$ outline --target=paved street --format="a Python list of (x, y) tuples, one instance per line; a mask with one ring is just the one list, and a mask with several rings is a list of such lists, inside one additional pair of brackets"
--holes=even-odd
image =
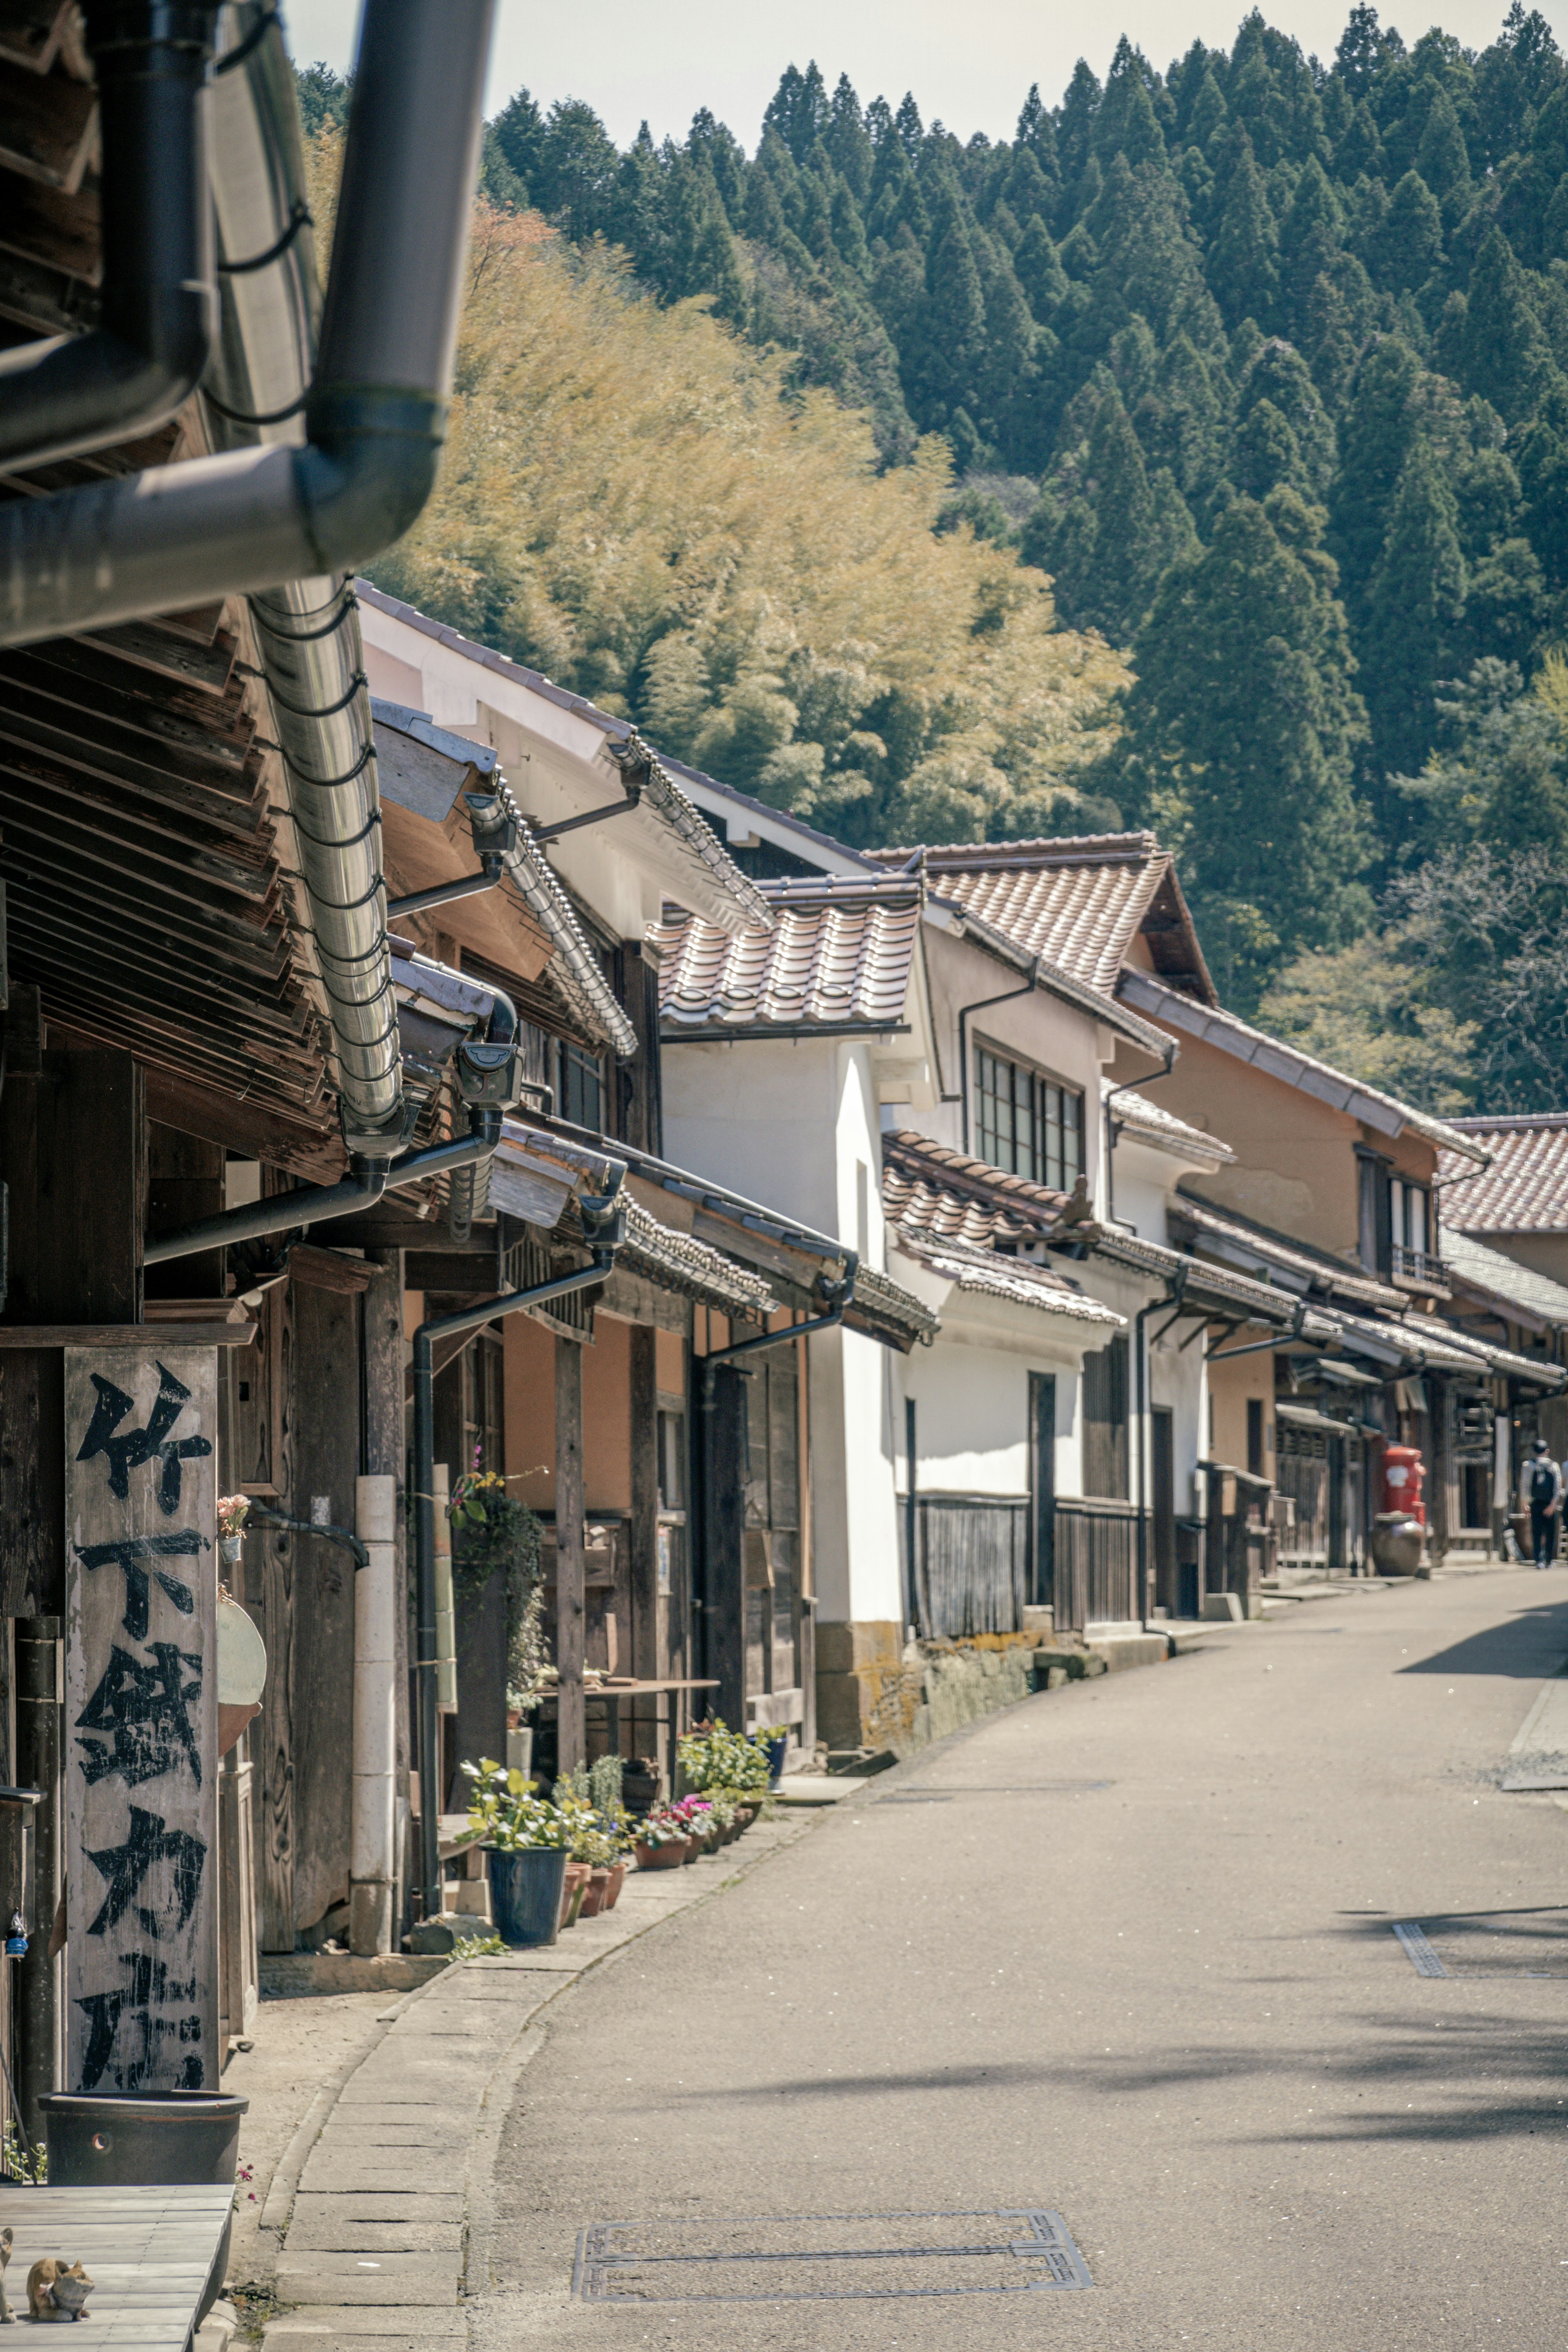
[[(493, 2220), (496, 2293), (470, 2309), (478, 2346), (795, 2347), (1202, 2347), (1389, 2352), (1560, 2347), (1568, 2337), (1568, 2078), (1563, 2032), (1568, 1971), (1534, 1919), (1443, 1930), (1442, 1916), (1568, 1904), (1568, 1818), (1550, 1795), (1502, 1795), (1497, 1775), (1543, 1678), (1568, 1654), (1568, 1572), (1482, 1572), (1310, 1603), (1169, 1664), (1041, 1696), (929, 1752), (724, 1894), (656, 1929), (554, 2002), (501, 2136)], [(1026, 2240), (1034, 2210), (1058, 2211), (1089, 2266), (1092, 2290), (782, 2301), (778, 2286), (913, 2286), (1047, 2275), (1028, 2255), (912, 2255), (824, 2262), (827, 2249)], [(688, 2225), (604, 2242), (636, 2253), (794, 2253), (797, 2261), (668, 2262), (602, 2274), (618, 2303), (572, 2295), (574, 2249), (590, 2223)], [(1426, 1921), (1438, 1958), (1493, 1973), (1423, 1978), (1390, 1928)], [(978, 2218), (933, 2223), (777, 2220), (936, 2211)]]

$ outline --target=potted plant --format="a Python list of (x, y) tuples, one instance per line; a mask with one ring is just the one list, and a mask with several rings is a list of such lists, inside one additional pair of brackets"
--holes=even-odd
[(472, 1468), (458, 1480), (447, 1507), (452, 1531), (454, 1590), (478, 1600), (496, 1575), (505, 1573), (507, 1599), (507, 1710), (509, 1729), (522, 1730), (525, 1718), (555, 1678), (543, 1632), (544, 1585), (542, 1523), (525, 1505), (508, 1495), (504, 1476), (480, 1469), (481, 1450), (476, 1445)]
[(216, 1507), (219, 1554), (223, 1561), (231, 1567), (239, 1564), (243, 1556), (243, 1533), (250, 1506), (250, 1498), (242, 1494), (218, 1497)]
[(685, 1861), (690, 1833), (684, 1820), (668, 1806), (656, 1806), (646, 1815), (636, 1833), (634, 1850), (638, 1870), (661, 1870), (676, 1867)]
[(473, 1782), (468, 1818), (471, 1834), (487, 1853), (494, 1925), (503, 1942), (513, 1948), (554, 1944), (559, 1929), (572, 1823), (557, 1806), (535, 1795), (531, 1783), (492, 1759), (482, 1759), (478, 1766), (464, 1762), (462, 1769)]

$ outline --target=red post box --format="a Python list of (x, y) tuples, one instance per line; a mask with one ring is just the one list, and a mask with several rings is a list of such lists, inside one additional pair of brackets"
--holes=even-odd
[(1425, 1463), (1418, 1448), (1396, 1444), (1384, 1445), (1382, 1463), (1383, 1508), (1384, 1512), (1404, 1511), (1424, 1528), (1426, 1520), (1423, 1495)]

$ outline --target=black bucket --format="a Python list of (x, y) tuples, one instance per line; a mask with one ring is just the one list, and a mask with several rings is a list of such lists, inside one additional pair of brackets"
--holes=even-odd
[[(236, 2178), (240, 2118), (247, 2110), (248, 2099), (232, 2095), (174, 2091), (140, 2091), (132, 2093), (52, 2093), (40, 2095), (47, 2148), (49, 2187), (161, 2186), (188, 2184), (233, 2185)], [(196, 2317), (198, 2326), (220, 2294), (226, 2272), (233, 2215), (217, 2249)]]

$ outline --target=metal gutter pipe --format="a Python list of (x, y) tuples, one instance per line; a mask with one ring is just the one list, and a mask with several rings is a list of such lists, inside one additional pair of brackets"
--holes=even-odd
[(418, 515), (434, 484), (448, 404), (494, 0), (366, 0), (318, 362), (304, 404), (305, 445), (239, 449), (6, 504), (0, 511), (0, 644), (19, 645), (356, 568), (400, 537)]
[(1151, 1074), (1147, 1078), (1127, 1080), (1109, 1088), (1104, 1097), (1106, 1185), (1106, 1224), (1114, 1223), (1114, 1151), (1116, 1137), (1120, 1130), (1113, 1119), (1110, 1106), (1117, 1094), (1159, 1082), (1160, 1077), (1170, 1076), (1177, 1052), (1175, 1040), (1169, 1040), (1163, 1070)]
[(211, 1249), (310, 1226), (376, 1204), (384, 1192), (430, 1177), (468, 1168), (479, 1160), (492, 1158), (501, 1135), (501, 1110), (487, 1105), (473, 1114), (473, 1123), (467, 1136), (407, 1155), (399, 1161), (359, 1160), (349, 1178), (332, 1187), (300, 1189), (236, 1209), (143, 1243), (143, 1265), (164, 1263)]
[(89, 332), (30, 341), (0, 353), (0, 467), (29, 470), (149, 432), (173, 415), (195, 388), (207, 363), (216, 320), (212, 224), (207, 185), (205, 89), (220, 0), (86, 0), (84, 30), (98, 91), (103, 289), (98, 327)]
[(489, 1321), (601, 1282), (612, 1268), (624, 1232), (624, 1208), (618, 1197), (626, 1169), (614, 1162), (611, 1188), (603, 1195), (580, 1196), (579, 1204), (593, 1265), (547, 1283), (501, 1295), (419, 1325), (413, 1336), (414, 1473), (416, 1619), (416, 1672), (420, 1785), (420, 1898), (423, 1916), (433, 1917), (443, 1907), (438, 1822), (440, 1797), (437, 1766), (438, 1648), (437, 1618), (433, 1346), (437, 1339), (479, 1328)]
[(966, 1156), (972, 1156), (970, 1099), (970, 1082), (966, 1025), (969, 1014), (1033, 992), (1037, 983), (1041, 960), (1037, 956), (1033, 961), (1031, 975), (1021, 987), (959, 1007), (957, 1026), (961, 1084), (960, 1092), (963, 1148)]

